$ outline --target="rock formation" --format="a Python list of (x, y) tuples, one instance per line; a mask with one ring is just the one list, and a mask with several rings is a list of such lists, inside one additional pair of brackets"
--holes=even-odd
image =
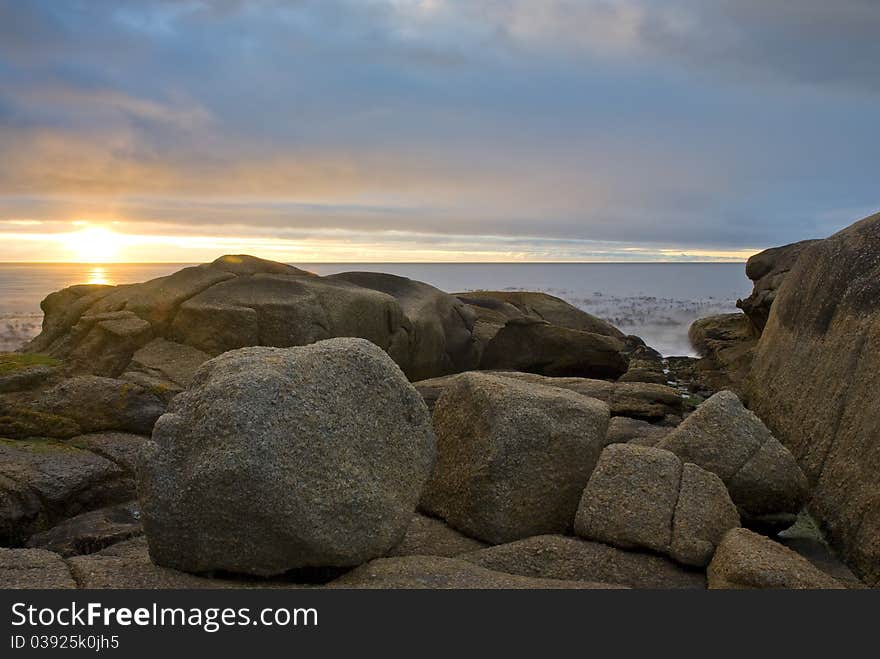
[(813, 486), (811, 509), (844, 557), (872, 585), (880, 584), (880, 403), (880, 213), (865, 219), (824, 240), (806, 246), (779, 289), (757, 348), (749, 380), (748, 397), (753, 409), (792, 452)]

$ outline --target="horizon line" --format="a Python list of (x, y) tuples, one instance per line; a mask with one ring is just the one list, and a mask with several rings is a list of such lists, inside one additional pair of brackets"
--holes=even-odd
[[(591, 261), (350, 261), (346, 260), (334, 261), (274, 261), (270, 259), (262, 259), (288, 265), (326, 265), (349, 264), (374, 265), (574, 265), (597, 264), (634, 265), (676, 264), (695, 265), (720, 265), (745, 264), (746, 260), (715, 260), (703, 261), (681, 260), (629, 261), (607, 261), (603, 260)], [(0, 265), (72, 265), (95, 266), (126, 265), (183, 265), (212, 263), (214, 261), (119, 261), (97, 262), (73, 261), (0, 261)]]

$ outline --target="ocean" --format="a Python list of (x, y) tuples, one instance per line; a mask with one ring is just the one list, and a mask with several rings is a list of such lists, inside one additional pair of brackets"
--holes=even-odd
[[(749, 294), (751, 287), (741, 263), (587, 263), (561, 264), (521, 263), (461, 264), (387, 263), (310, 263), (294, 265), (321, 275), (350, 271), (387, 272), (423, 281), (449, 292), (477, 290), (533, 290), (547, 292), (612, 323), (628, 334), (636, 334), (664, 355), (693, 355), (694, 351), (687, 338), (687, 329), (692, 321), (703, 316), (736, 311), (735, 300)], [(39, 303), (49, 293), (74, 284), (123, 284), (139, 282), (172, 273), (188, 264), (8, 264), (0, 264), (0, 351), (13, 351), (39, 332), (42, 319)]]

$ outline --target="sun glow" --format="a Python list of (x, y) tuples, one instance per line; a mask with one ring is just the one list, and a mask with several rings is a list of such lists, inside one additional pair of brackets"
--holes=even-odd
[(65, 240), (65, 245), (76, 257), (78, 261), (86, 263), (103, 263), (111, 261), (116, 257), (124, 242), (124, 238), (120, 235), (101, 227), (91, 227), (68, 235)]

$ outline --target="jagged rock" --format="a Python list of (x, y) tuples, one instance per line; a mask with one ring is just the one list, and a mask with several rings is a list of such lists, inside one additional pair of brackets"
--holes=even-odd
[(143, 454), (138, 487), (152, 558), (160, 565), (195, 572), (218, 570), (268, 576), (307, 566), (351, 566), (387, 552), (402, 539), (434, 461), (435, 447), (430, 417), (424, 403), (394, 362), (375, 345), (360, 339), (335, 339), (291, 349), (257, 347), (228, 352), (202, 365), (187, 392), (178, 396), (158, 423)]
[(841, 555), (869, 585), (880, 586), (880, 441), (880, 407), (877, 403), (880, 389), (880, 289), (880, 214), (876, 214), (805, 248), (780, 287), (756, 351), (749, 382), (748, 403), (793, 454), (813, 485), (809, 508)]
[(601, 402), (572, 392), (483, 373), (464, 373), (451, 382), (437, 402), (434, 412), (434, 425), (437, 436), (438, 462), (422, 497), (422, 507), (464, 533), (490, 543), (500, 543), (543, 533), (565, 532), (570, 527), (582, 491), (604, 445), (609, 415), (607, 406)]
[[(642, 382), (663, 385), (667, 384), (669, 378), (664, 370), (665, 366), (662, 355), (655, 350), (646, 346), (637, 342), (635, 348), (628, 354), (628, 370), (618, 378), (618, 382)], [(641, 341), (640, 337), (626, 337), (631, 342)]]
[(131, 500), (136, 496), (134, 479), (132, 475), (117, 465), (95, 454), (64, 443), (47, 440), (0, 440), (0, 544), (11, 546), (21, 545), (32, 535), (48, 529), (64, 519), (94, 509)]
[(658, 443), (658, 447), (671, 451), (687, 462), (691, 462), (718, 475), (724, 482), (746, 525), (779, 530), (790, 525), (806, 501), (808, 493), (808, 482), (790, 452), (777, 441), (761, 420), (744, 407), (733, 392), (722, 391), (704, 402), (686, 419)]
[(661, 449), (630, 444), (612, 444), (604, 450), (584, 491), (574, 523), (575, 533), (583, 538), (608, 543), (624, 549), (644, 548), (668, 555), (683, 564), (701, 566), (708, 564), (717, 543), (727, 530), (739, 525), (739, 517), (719, 477), (692, 464), (683, 464), (675, 454)]
[(605, 335), (562, 327), (538, 320), (524, 318), (510, 320), (495, 335), (484, 349), (480, 363), (480, 369), (511, 369), (551, 376), (568, 376), (617, 378), (626, 371), (625, 345), (621, 340)]
[(40, 549), (12, 549), (0, 548), (0, 574), (2, 578), (0, 586), (5, 589), (74, 589), (76, 585), (66, 564), (60, 556), (54, 553)]
[(698, 319), (691, 324), (688, 334), (690, 342), (702, 357), (693, 372), (702, 388), (715, 392), (726, 389), (742, 394), (749, 373), (758, 336), (747, 317), (741, 313), (719, 315)]
[(654, 446), (669, 432), (671, 428), (655, 425), (641, 420), (620, 416), (613, 416), (610, 421), (607, 436), (607, 444), (620, 443), (630, 443), (648, 446)]
[(388, 552), (388, 556), (422, 555), (451, 557), (483, 548), (486, 544), (470, 537), (463, 535), (440, 520), (416, 513), (413, 517), (401, 542)]
[[(608, 404), (612, 415), (659, 421), (667, 417), (680, 415), (685, 408), (681, 393), (668, 386), (645, 383), (614, 382), (585, 378), (549, 377), (536, 374), (511, 371), (491, 371), (492, 375), (513, 379), (519, 381), (572, 391), (591, 398), (595, 398)], [(432, 411), (437, 400), (444, 390), (461, 375), (454, 375), (420, 381), (414, 384)]]
[(765, 250), (749, 258), (746, 264), (746, 275), (754, 284), (752, 293), (746, 298), (737, 301), (737, 305), (748, 318), (758, 334), (762, 332), (768, 320), (772, 304), (776, 297), (778, 291), (789, 272), (805, 249), (817, 242), (816, 240), (807, 240)]
[(491, 547), (461, 555), (462, 559), (492, 570), (536, 578), (613, 583), (636, 588), (665, 589), (705, 589), (706, 577), (700, 572), (684, 568), (663, 557), (648, 553), (625, 551), (609, 545), (560, 535), (542, 535)]
[[(472, 310), (456, 298), (430, 285), (403, 277), (381, 273), (359, 272), (347, 272), (331, 276), (327, 279), (340, 280), (390, 295), (398, 302), (406, 319), (406, 337), (412, 345), (395, 346), (389, 349), (391, 356), (401, 353), (401, 363), (405, 363), (408, 377), (412, 380), (434, 377), (441, 373), (452, 373), (469, 370), (477, 367), (480, 355), (479, 348), (473, 336), (473, 329), (476, 317)], [(410, 337), (418, 337), (418, 341), (412, 342)]]
[(406, 556), (377, 559), (359, 567), (330, 583), (329, 588), (363, 589), (367, 588), (378, 589), (591, 589), (613, 589), (622, 587), (610, 584), (585, 581), (570, 581), (537, 578), (496, 572), (460, 559), (431, 556)]
[(27, 543), (27, 547), (45, 549), (66, 557), (96, 552), (108, 546), (141, 534), (140, 511), (137, 502), (130, 503), (105, 508), (81, 514), (66, 520), (48, 530), (32, 536)]
[(811, 564), (808, 560), (789, 549), (763, 536), (739, 527), (728, 532), (719, 545), (707, 570), (709, 589), (843, 589), (843, 585)]

